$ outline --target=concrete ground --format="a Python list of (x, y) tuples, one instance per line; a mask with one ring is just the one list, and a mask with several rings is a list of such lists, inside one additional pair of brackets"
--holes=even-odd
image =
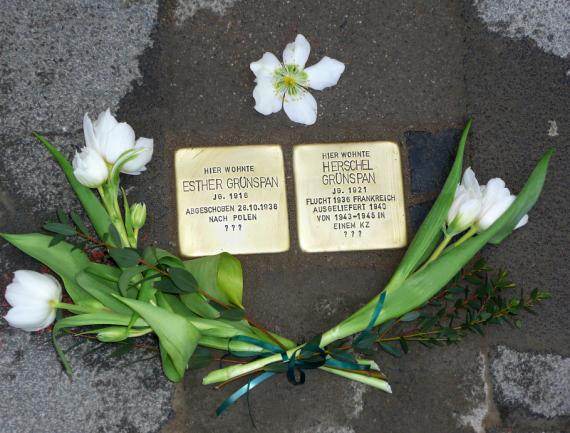
[[(393, 139), (403, 143), (410, 230), (415, 230), (444, 178), (460, 129), (470, 115), (475, 119), (467, 157), (482, 180), (501, 175), (516, 192), (544, 150), (557, 147), (543, 196), (530, 215), (530, 223), (497, 248), (487, 248), (484, 254), (494, 266), (507, 268), (519, 285), (528, 290), (538, 287), (554, 294), (536, 316), (525, 316), (522, 331), (505, 327), (490, 329), (486, 337), (468, 337), (461, 345), (428, 350), (417, 346), (401, 360), (378, 354), (377, 359), (389, 376), (394, 393), (390, 396), (319, 372), (310, 372), (305, 386), (292, 387), (280, 376), (251, 392), (250, 405), (258, 430), (252, 428), (245, 400), (217, 419), (213, 410), (229, 393), (200, 386), (202, 372), (190, 374), (176, 387), (162, 376), (159, 359), (141, 351), (116, 359), (108, 346), (65, 340), (75, 372), (72, 381), (63, 374), (46, 333), (28, 334), (0, 325), (0, 431), (4, 433), (44, 432), (199, 433), (203, 432), (340, 433), (413, 432), (570, 433), (570, 369), (568, 231), (570, 171), (570, 4), (569, 0), (314, 1), (192, 0), (84, 0), (36, 1), (3, 1), (0, 21), (0, 231), (33, 231), (60, 206), (74, 210), (78, 205), (54, 163), (28, 133), (40, 130), (69, 155), (83, 142), (81, 120), (84, 112), (96, 113), (109, 106), (140, 135), (155, 138), (156, 154), (145, 175), (125, 179), (131, 197), (146, 201), (151, 208), (146, 236), (167, 248), (176, 249), (175, 208), (172, 163), (174, 149), (194, 145), (278, 143), (284, 146), (288, 176), (289, 203), (292, 207), (291, 146), (300, 143)], [(330, 327), (370, 298), (387, 281), (403, 250), (308, 255), (299, 251), (295, 219), (291, 218), (292, 247), (288, 253), (240, 257), (246, 274), (245, 303), (251, 315), (278, 332), (299, 340)], [(316, 93), (320, 117), (313, 127), (291, 124), (282, 112), (266, 118), (253, 111), (253, 76), (247, 65), (266, 51), (278, 53), (299, 32), (307, 36), (313, 47), (309, 65), (327, 54), (346, 63), (347, 69), (336, 88)], [(10, 272), (19, 268), (38, 269), (38, 265), (7, 245), (0, 244), (1, 286), (10, 282)]]

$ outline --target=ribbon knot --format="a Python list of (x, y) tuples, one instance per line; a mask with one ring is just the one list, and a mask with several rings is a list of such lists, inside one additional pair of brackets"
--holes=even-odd
[[(285, 373), (289, 382), (294, 385), (303, 385), (306, 379), (305, 370), (315, 369), (324, 366), (343, 370), (366, 371), (370, 370), (370, 366), (358, 363), (351, 354), (346, 353), (344, 357), (337, 353), (330, 354), (320, 347), (321, 335), (317, 335), (289, 356), (285, 350), (280, 347), (262, 340), (246, 336), (236, 336), (231, 338), (228, 343), (228, 352), (235, 356), (242, 357), (265, 357), (277, 354), (281, 355), (282, 361), (265, 366), (265, 372), (250, 380), (231, 395), (215, 410), (218, 416), (243, 396), (258, 385), (278, 373)], [(262, 348), (267, 352), (247, 352), (231, 351), (229, 346), (232, 340), (246, 342)], [(380, 314), (385, 300), (386, 292), (382, 292), (379, 298), (368, 325), (366, 329), (357, 339), (371, 330), (374, 326)]]

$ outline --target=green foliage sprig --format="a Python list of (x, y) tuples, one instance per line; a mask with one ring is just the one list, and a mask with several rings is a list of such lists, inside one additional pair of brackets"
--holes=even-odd
[(456, 275), (448, 285), (425, 305), (419, 309), (412, 311), (397, 319), (391, 320), (379, 327), (365, 339), (353, 340), (352, 347), (357, 353), (372, 354), (375, 345), (396, 358), (409, 351), (409, 343), (416, 342), (428, 347), (449, 344), (455, 344), (461, 341), (470, 333), (484, 335), (486, 326), (507, 324), (515, 328), (521, 328), (522, 324), (521, 313), (527, 312), (536, 315), (535, 308), (541, 302), (550, 298), (550, 293), (534, 288), (527, 296), (522, 290), (516, 294), (517, 285), (509, 278), (508, 271), (492, 269), (482, 257), (468, 270), (464, 270)]

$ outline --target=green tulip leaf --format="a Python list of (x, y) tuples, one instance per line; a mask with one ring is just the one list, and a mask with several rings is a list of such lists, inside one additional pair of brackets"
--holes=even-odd
[(119, 246), (116, 248), (120, 249), (121, 244), (122, 246), (122, 241), (121, 236), (115, 225), (111, 224), (110, 224), (108, 228), (107, 234), (103, 237), (103, 240), (108, 243), (112, 243), (114, 245)]
[(121, 275), (121, 270), (115, 266), (111, 266), (99, 263), (92, 262), (83, 270), (90, 274), (104, 279), (108, 281), (118, 283)]
[[(64, 328), (97, 325), (108, 325), (127, 326), (131, 318), (131, 314), (120, 314), (112, 312), (99, 312), (97, 313), (92, 313), (80, 314), (63, 318), (58, 321), (57, 324), (60, 329)], [(133, 326), (142, 327), (148, 326), (144, 320), (139, 318)]]
[(219, 266), (217, 279), (217, 283), (220, 290), (225, 293), (231, 304), (243, 309), (243, 274), (240, 261), (229, 253), (220, 253)]
[(225, 303), (230, 303), (240, 308), (243, 308), (243, 277), (241, 265), (238, 259), (227, 253), (221, 253), (221, 254), (189, 260), (185, 262), (185, 267), (194, 277), (197, 281), (200, 288), (205, 291), (213, 297)]
[(116, 299), (113, 295), (119, 295), (118, 285), (86, 272), (80, 272), (76, 277), (77, 282), (83, 289), (109, 309), (117, 313), (126, 315), (131, 314), (131, 309)]
[(188, 364), (188, 362), (196, 347), (200, 338), (200, 332), (189, 320), (184, 317), (149, 303), (116, 296), (119, 299), (145, 320), (159, 338), (161, 347), (161, 353), (165, 374), (172, 380), (181, 381)]
[(215, 319), (219, 318), (221, 314), (220, 311), (213, 306), (201, 295), (197, 293), (185, 293), (179, 295), (181, 302), (189, 309), (198, 316), (209, 319)]
[(109, 216), (104, 207), (92, 190), (81, 184), (75, 177), (72, 166), (62, 154), (46, 139), (37, 133), (32, 133), (47, 149), (62, 169), (76, 195), (80, 201), (98, 236), (102, 239), (106, 234), (111, 221)]
[(156, 296), (157, 302), (159, 306), (172, 312), (184, 317), (191, 318), (196, 318), (197, 316), (181, 301), (179, 297), (174, 295), (157, 291)]
[(434, 204), (416, 234), (394, 274), (391, 280), (391, 285), (397, 285), (406, 279), (411, 273), (417, 269), (420, 265), (433, 251), (442, 234), (442, 228), (446, 220), (448, 212), (454, 199), (455, 192), (462, 176), (462, 169), (464, 152), (467, 139), (472, 122), (471, 118), (467, 123), (463, 131), (458, 147), (456, 157), (450, 172), (442, 189)]
[[(421, 306), (430, 299), (458, 273), (484, 246), (499, 234), (509, 230), (517, 224), (521, 215), (529, 211), (540, 196), (547, 172), (549, 161), (554, 151), (550, 150), (545, 154), (535, 168), (518, 196), (506, 212), (488, 229), (458, 246), (449, 247), (442, 255), (398, 284), (389, 283), (386, 289), (386, 299), (380, 314), (374, 324), (375, 326), (401, 316)], [(334, 328), (336, 333), (349, 335), (367, 328), (368, 324), (379, 299), (377, 294), (370, 302)]]
[(180, 373), (174, 364), (163, 344), (159, 340), (159, 346), (164, 375), (171, 381), (176, 383), (181, 382), (183, 378), (184, 372)]

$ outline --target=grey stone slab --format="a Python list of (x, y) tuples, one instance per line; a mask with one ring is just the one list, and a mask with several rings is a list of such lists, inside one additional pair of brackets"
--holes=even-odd
[[(246, 281), (245, 302), (251, 315), (278, 332), (301, 341), (335, 324), (378, 292), (393, 271), (403, 251), (382, 251), (347, 253), (305, 254), (299, 250), (296, 232), (291, 156), (293, 144), (394, 138), (405, 146), (405, 131), (422, 130), (431, 133), (461, 126), (464, 120), (461, 7), (453, 1), (429, 5), (417, 2), (370, 2), (358, 3), (334, 2), (254, 3), (242, 0), (221, 12), (201, 10), (181, 21), (162, 8), (165, 19), (160, 21), (157, 37), (160, 42), (141, 60), (151, 74), (142, 81), (159, 88), (161, 108), (154, 119), (164, 134), (160, 160), (154, 163), (166, 176), (158, 179), (153, 201), (160, 210), (175, 208), (172, 175), (172, 156), (174, 149), (195, 145), (278, 143), (284, 147), (292, 240), (289, 253), (241, 257)], [(432, 431), (470, 431), (470, 424), (460, 416), (469, 415), (485, 401), (478, 352), (453, 350), (444, 356), (461, 360), (453, 382), (444, 379), (446, 368), (444, 363), (426, 380), (420, 380), (442, 354), (417, 348), (418, 357), (398, 361), (381, 354), (378, 361), (387, 369), (397, 391), (391, 396), (358, 387), (343, 380), (310, 371), (307, 385), (292, 388), (281, 376), (251, 391), (250, 405), (259, 432), (374, 432), (381, 425), (389, 425), (392, 431), (412, 432), (424, 423), (426, 412), (434, 413), (434, 401), (462, 389), (460, 397), (445, 400), (445, 409), (429, 424)], [(247, 65), (267, 51), (279, 53), (298, 31), (308, 36), (313, 48), (308, 65), (327, 55), (347, 62), (347, 69), (337, 87), (315, 94), (319, 107), (319, 120), (311, 129), (290, 123), (282, 112), (266, 118), (252, 110), (253, 77)], [(177, 416), (164, 429), (168, 432), (252, 432), (245, 399), (216, 419), (214, 409), (238, 385), (220, 391), (199, 385), (203, 372), (188, 374), (172, 402)], [(122, 107), (123, 116), (133, 122), (142, 114), (136, 106), (148, 104), (148, 94), (137, 88)], [(173, 212), (166, 213), (163, 234), (174, 246), (176, 242), (175, 220)], [(430, 392), (438, 397), (425, 398)]]
[(500, 404), (507, 406), (523, 406), (530, 413), (548, 418), (570, 416), (570, 358), (548, 353), (519, 352), (504, 346), (497, 346), (491, 365), (491, 371), (497, 398)]
[[(214, 144), (228, 140), (249, 143), (270, 141), (280, 143), (316, 142), (338, 138), (353, 140), (383, 137), (385, 129), (402, 131), (406, 129), (462, 123), (464, 110), (462, 71), (463, 44), (463, 23), (461, 19), (461, 5), (456, 2), (427, 2), (407, 1), (395, 2), (383, 0), (371, 2), (319, 1), (268, 2), (237, 1), (222, 14), (202, 9), (181, 23), (164, 23), (159, 32), (167, 79), (160, 81), (161, 93), (167, 102), (163, 112), (164, 126), (167, 131), (179, 134), (178, 146), (188, 143)], [(331, 89), (314, 93), (319, 109), (318, 126), (309, 128), (289, 122), (283, 112), (266, 117), (252, 110), (253, 75), (248, 66), (268, 50), (280, 57), (285, 46), (298, 33), (304, 33), (313, 47), (307, 65), (315, 63), (325, 55), (346, 62), (346, 69), (338, 85)]]
[(455, 157), (458, 143), (461, 135), (461, 130), (457, 129), (450, 129), (434, 133), (411, 131), (405, 133), (405, 140), (408, 156), (411, 180), (411, 192), (414, 194), (424, 195), (426, 194), (437, 195), (443, 186)]
[[(527, 226), (514, 233), (498, 248), (487, 248), (484, 253), (490, 263), (510, 271), (512, 278), (527, 293), (535, 287), (551, 292), (554, 298), (540, 307), (538, 316), (524, 316), (522, 332), (514, 332), (506, 327), (497, 328), (488, 334), (488, 342), (499, 347), (492, 355), (491, 373), (493, 377), (493, 389), (501, 417), (495, 431), (567, 431), (570, 427), (560, 399), (566, 391), (564, 369), (548, 367), (544, 359), (567, 359), (570, 353), (568, 328), (570, 324), (567, 311), (569, 302), (567, 252), (570, 239), (566, 221), (569, 202), (567, 187), (569, 183), (570, 155), (568, 148), (570, 119), (567, 108), (570, 103), (567, 71), (570, 67), (568, 60), (546, 52), (530, 38), (515, 37), (509, 29), (513, 22), (527, 15), (529, 26), (532, 20), (550, 20), (556, 7), (559, 14), (566, 14), (558, 2), (518, 2), (519, 13), (506, 16), (503, 30), (496, 32), (496, 26), (479, 17), (486, 11), (499, 18), (498, 12), (515, 4), (507, 1), (466, 5), (467, 30), (465, 67), (468, 111), (476, 120), (470, 142), (473, 168), (484, 183), (491, 177), (499, 176), (505, 179), (514, 192), (519, 191), (524, 181), (544, 151), (555, 146), (556, 151), (542, 197), (529, 215), (530, 219)], [(547, 32), (559, 32), (557, 25), (548, 26)], [(550, 381), (555, 382), (559, 392), (554, 395)], [(531, 38), (543, 38), (544, 34), (538, 30)], [(516, 394), (517, 385), (525, 389), (522, 394)], [(533, 373), (540, 364), (547, 369)], [(556, 134), (552, 130), (552, 121), (556, 124)]]
[(570, 9), (567, 0), (475, 0), (479, 15), (487, 24), (491, 30), (512, 38), (522, 39), (526, 37), (535, 41), (538, 46), (545, 51), (566, 58), (570, 52)]
[(85, 111), (101, 111), (106, 107), (116, 107), (120, 99), (131, 87), (132, 82), (142, 77), (136, 59), (151, 41), (149, 35), (156, 21), (157, 0), (149, 0), (130, 2), (119, 0), (107, 0), (94, 2), (87, 0), (67, 0), (50, 2), (7, 1), (3, 3), (0, 19), (0, 111), (0, 133), (29, 133), (31, 129), (61, 133), (79, 129), (81, 117)]
[[(12, 216), (21, 215), (46, 219), (49, 214), (53, 214), (58, 207), (76, 210), (80, 207), (63, 173), (42, 144), (30, 134), (20, 136), (0, 135), (3, 139), (3, 157), (0, 163), (0, 186), (6, 197), (5, 212), (10, 211)], [(83, 142), (83, 132), (77, 132), (64, 135), (49, 135), (45, 136), (67, 157), (71, 158), (78, 143)], [(0, 223), (11, 223), (11, 230), (15, 228), (14, 223), (18, 224), (18, 219), (6, 219)], [(41, 225), (41, 219), (35, 225)]]
[(409, 214), (410, 222), (413, 232), (417, 231), (421, 225), (423, 221), (429, 212), (433, 204), (433, 201), (429, 201), (427, 202), (421, 203), (413, 206), (409, 208)]
[[(514, 193), (518, 192), (534, 166), (548, 148), (556, 148), (542, 196), (529, 215), (529, 224), (513, 234), (498, 248), (487, 247), (485, 254), (492, 263), (511, 272), (512, 278), (527, 292), (536, 287), (552, 292), (553, 300), (540, 307), (540, 316), (526, 316), (524, 332), (515, 336), (505, 327), (492, 333), (492, 342), (523, 351), (537, 350), (557, 353), (564, 356), (569, 356), (567, 306), (570, 298), (566, 282), (570, 276), (567, 261), (567, 249), (570, 239), (566, 221), (569, 197), (567, 191), (570, 169), (570, 153), (567, 144), (570, 139), (570, 119), (567, 108), (570, 104), (569, 81), (565, 74), (570, 66), (570, 61), (542, 51), (531, 41), (512, 39), (487, 31), (485, 23), (478, 18), (477, 10), (473, 7), (466, 10), (468, 28), (466, 41), (470, 55), (466, 57), (466, 80), (469, 113), (476, 119), (470, 141), (473, 168), (482, 182), (497, 176), (504, 178)], [(549, 121), (557, 120), (559, 136), (548, 135)]]
[[(84, 111), (97, 112), (108, 107), (115, 111), (119, 101), (141, 76), (137, 57), (152, 43), (150, 34), (156, 21), (157, 1), (124, 2), (119, 0), (95, 2), (69, 0), (53, 2), (4, 2), (0, 16), (0, 138), (2, 145), (0, 164), (0, 230), (14, 232), (36, 231), (53, 213), (56, 208), (77, 209), (78, 204), (64, 177), (45, 149), (30, 134), (32, 130), (42, 131), (68, 158), (83, 143), (82, 118)], [(69, 352), (75, 372), (73, 380), (66, 377), (52, 347), (48, 333), (30, 334), (10, 329), (0, 321), (0, 429), (3, 433), (44, 432), (156, 432), (171, 416), (170, 402), (175, 387), (162, 376), (160, 362), (156, 359), (144, 361), (138, 352), (119, 360), (109, 358), (111, 347), (91, 353), (93, 345), (88, 343)], [(39, 265), (2, 241), (0, 249), (1, 294), (11, 278), (10, 272), (19, 269), (38, 269)], [(2, 297), (0, 313), (4, 314), (7, 306)]]
[[(111, 357), (118, 346), (89, 342), (76, 338), (66, 338), (60, 339), (74, 370), (73, 377), (69, 378), (62, 369), (51, 343), (51, 335), (47, 332), (32, 334), (2, 327), (2, 353), (0, 360), (0, 416), (3, 433), (24, 433), (57, 432), (63, 433), (92, 432), (126, 432), (147, 433), (156, 432), (172, 415), (170, 403), (174, 389), (161, 372), (160, 360), (157, 353), (142, 353), (136, 350), (122, 357)], [(74, 345), (79, 342), (85, 342), (79, 346)]]
[[(397, 359), (383, 353), (377, 358), (385, 372), (390, 376), (394, 393), (390, 395), (351, 384), (342, 378), (332, 377), (320, 372), (309, 372), (306, 384), (302, 386), (291, 386), (284, 377), (277, 377), (253, 390), (250, 397), (250, 408), (258, 430), (252, 429), (246, 401), (242, 401), (218, 418), (214, 418), (213, 407), (227, 397), (230, 390), (218, 391), (200, 386), (199, 376), (187, 375), (183, 388), (178, 388), (174, 402), (176, 417), (164, 428), (163, 433), (190, 432), (233, 433), (259, 431), (265, 433), (278, 431), (284, 433), (374, 432), (387, 430), (396, 433), (407, 433), (411, 431), (448, 432), (469, 433), (473, 431), (470, 423), (472, 419), (479, 421), (487, 414), (479, 416), (480, 405), (486, 405), (482, 370), (483, 366), (476, 344), (467, 343), (468, 351), (464, 348), (454, 347), (432, 350), (414, 346), (409, 357)], [(442, 399), (443, 389), (451, 395)]]

